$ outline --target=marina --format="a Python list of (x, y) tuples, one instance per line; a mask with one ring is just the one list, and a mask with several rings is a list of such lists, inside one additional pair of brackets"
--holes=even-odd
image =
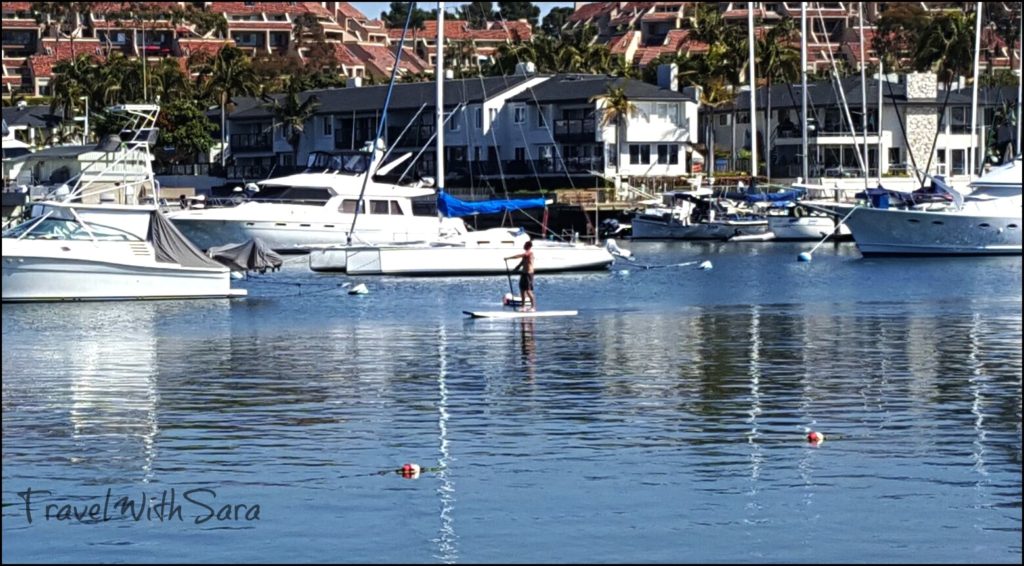
[(3, 344), (3, 563), (664, 563), (1022, 563), (1022, 329), (1021, 12), (1013, 3), (785, 3), (582, 2), (554, 8), (526, 2), (384, 3), (378, 20), (349, 2), (6, 3), (3, 8)]
[[(635, 242), (636, 262), (661, 266), (709, 259), (715, 266), (644, 269), (617, 264), (611, 271), (537, 276), (537, 293), (543, 310), (577, 309), (578, 316), (523, 320), (469, 320), (461, 310), (499, 310), (506, 277), (363, 278), (313, 273), (296, 261), (279, 272), (235, 282), (249, 294), (242, 300), (3, 305), (4, 561), (317, 561), (332, 555), (348, 562), (651, 561), (822, 562), (862, 561), (1015, 563), (1020, 561), (1021, 257), (864, 259), (852, 243), (821, 246), (812, 264), (794, 261), (806, 245), (797, 243)], [(44, 504), (102, 505), (110, 489), (110, 515), (118, 498), (169, 500), (172, 488), (183, 520), (114, 518), (96, 525), (43, 518)], [(240, 519), (195, 522), (225, 504), (246, 505)], [(33, 499), (34, 522), (29, 525), (19, 491), (49, 490)], [(424, 468), (415, 480), (395, 472), (408, 462)], [(364, 282), (370, 293), (351, 297), (342, 284)], [(245, 510), (260, 505), (259, 520), (245, 521)], [(808, 431), (821, 431), (826, 441), (809, 445)]]

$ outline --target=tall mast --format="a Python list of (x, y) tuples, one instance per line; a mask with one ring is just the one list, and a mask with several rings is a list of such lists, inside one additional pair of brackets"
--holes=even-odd
[(436, 87), (435, 127), (436, 135), (436, 187), (443, 188), (445, 183), (444, 154), (444, 59), (443, 55), (444, 47), (444, 25), (445, 1), (438, 2), (437, 23), (436, 54), (436, 69), (435, 73)]
[(808, 107), (807, 103), (808, 97), (807, 72), (808, 64), (806, 3), (801, 2), (801, 57), (802, 91), (802, 147), (803, 163), (802, 168), (803, 182), (808, 184), (809, 180), (808, 130)]
[(860, 47), (861, 75), (862, 107), (862, 141), (863, 145), (862, 150), (863, 155), (862, 158), (864, 166), (864, 185), (865, 191), (868, 187), (869, 166), (868, 155), (867, 132), (868, 119), (867, 114), (866, 64), (864, 42), (864, 19), (863, 2), (859, 2), (858, 7), (859, 23), (860, 27), (859, 34)]
[(974, 66), (972, 92), (972, 97), (970, 150), (968, 162), (969, 166), (969, 179), (973, 179), (978, 170), (977, 140), (978, 136), (977, 120), (978, 106), (979, 70), (980, 66), (980, 48), (982, 24), (982, 2), (976, 2), (975, 24)]
[(749, 62), (750, 94), (750, 117), (751, 139), (751, 184), (755, 184), (755, 179), (757, 175), (757, 165), (758, 161), (757, 146), (756, 107), (755, 55), (754, 14), (754, 2), (748, 2), (748, 40)]

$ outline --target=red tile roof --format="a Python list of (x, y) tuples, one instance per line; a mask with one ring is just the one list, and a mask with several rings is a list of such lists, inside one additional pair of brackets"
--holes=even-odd
[(364, 63), (344, 44), (339, 43), (334, 45), (334, 56), (337, 61), (343, 65), (351, 67), (364, 66)]
[(368, 20), (366, 16), (349, 2), (338, 2), (337, 12), (344, 17), (363, 21)]
[(620, 36), (613, 38), (609, 44), (609, 49), (612, 54), (625, 54), (625, 53), (632, 42), (634, 37), (639, 33), (635, 30), (631, 30)]
[[(470, 29), (466, 21), (452, 20), (445, 20), (445, 41), (467, 40), (490, 41), (530, 41), (532, 37), (532, 27), (526, 22), (519, 21), (495, 22), (489, 22), (485, 29)], [(416, 29), (407, 34), (406, 39), (421, 39), (430, 42), (434, 41), (437, 35), (437, 20), (424, 21), (423, 29)], [(389, 38), (396, 41), (402, 37), (402, 28), (388, 28)]]
[(619, 2), (590, 2), (575, 10), (568, 18), (568, 22), (584, 22), (597, 17), (610, 14), (616, 7)]
[(10, 19), (4, 18), (2, 22), (2, 27), (5, 29), (37, 29), (41, 28), (41, 25), (33, 20), (19, 19)]
[(211, 2), (207, 9), (212, 12), (224, 13), (230, 15), (239, 15), (264, 13), (271, 14), (288, 14), (297, 15), (309, 13), (319, 16), (332, 17), (331, 13), (318, 2), (252, 2), (250, 7), (243, 2)]
[(256, 30), (261, 31), (265, 30), (280, 31), (291, 31), (295, 25), (291, 22), (279, 21), (228, 21), (228, 29), (231, 31)]

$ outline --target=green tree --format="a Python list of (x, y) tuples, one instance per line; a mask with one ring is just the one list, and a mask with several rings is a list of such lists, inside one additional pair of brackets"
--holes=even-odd
[[(411, 2), (391, 2), (389, 10), (381, 13), (381, 19), (385, 22), (388, 27), (395, 27), (400, 29), (404, 27), (409, 13)], [(430, 14), (416, 6), (413, 11), (410, 23), (411, 28), (419, 29), (423, 27), (423, 23), (429, 18)]]
[(166, 162), (179, 163), (194, 163), (198, 155), (209, 151), (215, 145), (211, 134), (217, 128), (207, 117), (196, 101), (190, 98), (182, 97), (163, 107), (158, 123), (160, 128), (158, 157)]
[(973, 67), (974, 29), (974, 14), (969, 16), (961, 12), (945, 12), (937, 15), (932, 19), (917, 45), (915, 55), (915, 65), (918, 71), (930, 70), (937, 73), (939, 79), (948, 87), (960, 76), (969, 74)]
[[(199, 71), (206, 78), (201, 90), (205, 96), (218, 100), (221, 112), (221, 133), (222, 139), (226, 144), (226, 115), (227, 107), (233, 96), (242, 95), (255, 95), (259, 89), (255, 74), (250, 61), (240, 49), (232, 46), (225, 46), (219, 50), (217, 54), (209, 64), (209, 68)], [(226, 160), (225, 151), (221, 151), (221, 164), (224, 165)]]
[(467, 3), (457, 10), (461, 18), (467, 21), (470, 29), (482, 29), (486, 28), (487, 24), (494, 19), (494, 11), (493, 2), (487, 1), (475, 1)]
[(592, 97), (589, 101), (594, 102), (603, 101), (601, 120), (600, 124), (602, 128), (612, 125), (616, 127), (616, 175), (619, 171), (619, 164), (621, 160), (621, 145), (622, 133), (626, 126), (626, 120), (637, 113), (638, 109), (627, 97), (623, 88), (610, 86), (604, 94)]
[(537, 26), (540, 13), (540, 9), (531, 2), (509, 1), (498, 1), (498, 11), (501, 17), (507, 21), (514, 21), (523, 19), (529, 22), (531, 26)]
[(912, 64), (916, 47), (929, 24), (931, 16), (919, 3), (907, 2), (891, 3), (878, 19), (876, 32), (872, 39), (872, 47), (880, 56), (886, 70), (906, 71)]
[(76, 109), (80, 107), (84, 110), (84, 103), (81, 98), (90, 95), (96, 73), (96, 67), (94, 57), (88, 54), (81, 54), (71, 59), (60, 61), (53, 68), (54, 77), (51, 91), (53, 93), (50, 104), (50, 112), (53, 113), (59, 109), (63, 120), (70, 120), (76, 115)]
[(265, 107), (273, 111), (275, 127), (282, 128), (284, 138), (292, 148), (293, 156), (293, 164), (298, 163), (298, 148), (307, 124), (314, 116), (319, 104), (318, 96), (311, 94), (303, 95), (301, 82), (291, 77), (286, 84), (286, 92), (277, 98), (264, 95)]
[(757, 73), (765, 80), (765, 91), (766, 103), (763, 118), (765, 147), (760, 154), (765, 156), (767, 178), (771, 179), (771, 163), (767, 156), (772, 140), (771, 107), (772, 109), (771, 88), (774, 83), (793, 84), (800, 76), (800, 52), (792, 45), (797, 33), (792, 19), (786, 18), (769, 30), (757, 44)]
[(563, 28), (568, 21), (569, 17), (574, 13), (574, 9), (570, 7), (556, 7), (551, 9), (549, 13), (542, 19), (541, 29), (542, 33), (551, 36), (559, 36)]

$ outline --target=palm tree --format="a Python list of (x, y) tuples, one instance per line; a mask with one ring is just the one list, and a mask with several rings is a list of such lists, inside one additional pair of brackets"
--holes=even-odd
[(589, 102), (603, 101), (601, 123), (602, 129), (613, 124), (616, 128), (616, 175), (619, 171), (619, 164), (621, 160), (621, 143), (622, 131), (625, 127), (625, 123), (628, 118), (637, 113), (638, 109), (627, 97), (623, 88), (610, 86), (605, 94), (593, 96)]
[(293, 164), (297, 164), (298, 148), (307, 123), (313, 118), (319, 105), (319, 101), (317, 95), (307, 95), (305, 101), (301, 99), (301, 81), (293, 77), (287, 80), (286, 91), (283, 96), (283, 102), (277, 98), (264, 95), (265, 107), (273, 112), (275, 125), (282, 128), (286, 140), (292, 148), (293, 154)]
[(969, 17), (961, 12), (943, 12), (932, 19), (917, 45), (915, 56), (915, 66), (919, 71), (930, 70), (936, 72), (939, 80), (943, 83), (946, 92), (940, 116), (939, 126), (936, 130), (925, 171), (929, 170), (939, 132), (943, 125), (942, 121), (948, 102), (952, 84), (959, 76), (967, 74), (973, 67), (974, 31), (974, 18), (976, 14)]
[[(225, 149), (227, 144), (226, 121), (226, 109), (233, 96), (240, 95), (255, 95), (260, 89), (248, 57), (238, 48), (231, 46), (225, 46), (218, 51), (217, 55), (201, 73), (207, 77), (202, 89), (204, 94), (219, 101), (221, 112), (221, 135), (222, 143)], [(226, 164), (226, 151), (222, 148), (221, 155), (221, 166)]]
[(62, 116), (65, 120), (69, 120), (73, 117), (75, 108), (79, 105), (80, 98), (89, 95), (96, 75), (94, 62), (92, 56), (88, 54), (82, 54), (72, 59), (61, 61), (54, 66), (53, 71), (55, 77), (52, 89), (53, 95), (51, 99), (50, 112), (52, 113), (60, 107)]
[(767, 32), (759, 42), (757, 48), (759, 55), (757, 62), (757, 69), (765, 80), (766, 98), (766, 106), (764, 116), (765, 137), (765, 151), (760, 154), (765, 156), (767, 178), (771, 179), (771, 164), (767, 154), (772, 137), (771, 118), (771, 87), (776, 81), (790, 84), (798, 79), (800, 75), (800, 52), (792, 46), (791, 42), (796, 31), (792, 19), (787, 18)]

